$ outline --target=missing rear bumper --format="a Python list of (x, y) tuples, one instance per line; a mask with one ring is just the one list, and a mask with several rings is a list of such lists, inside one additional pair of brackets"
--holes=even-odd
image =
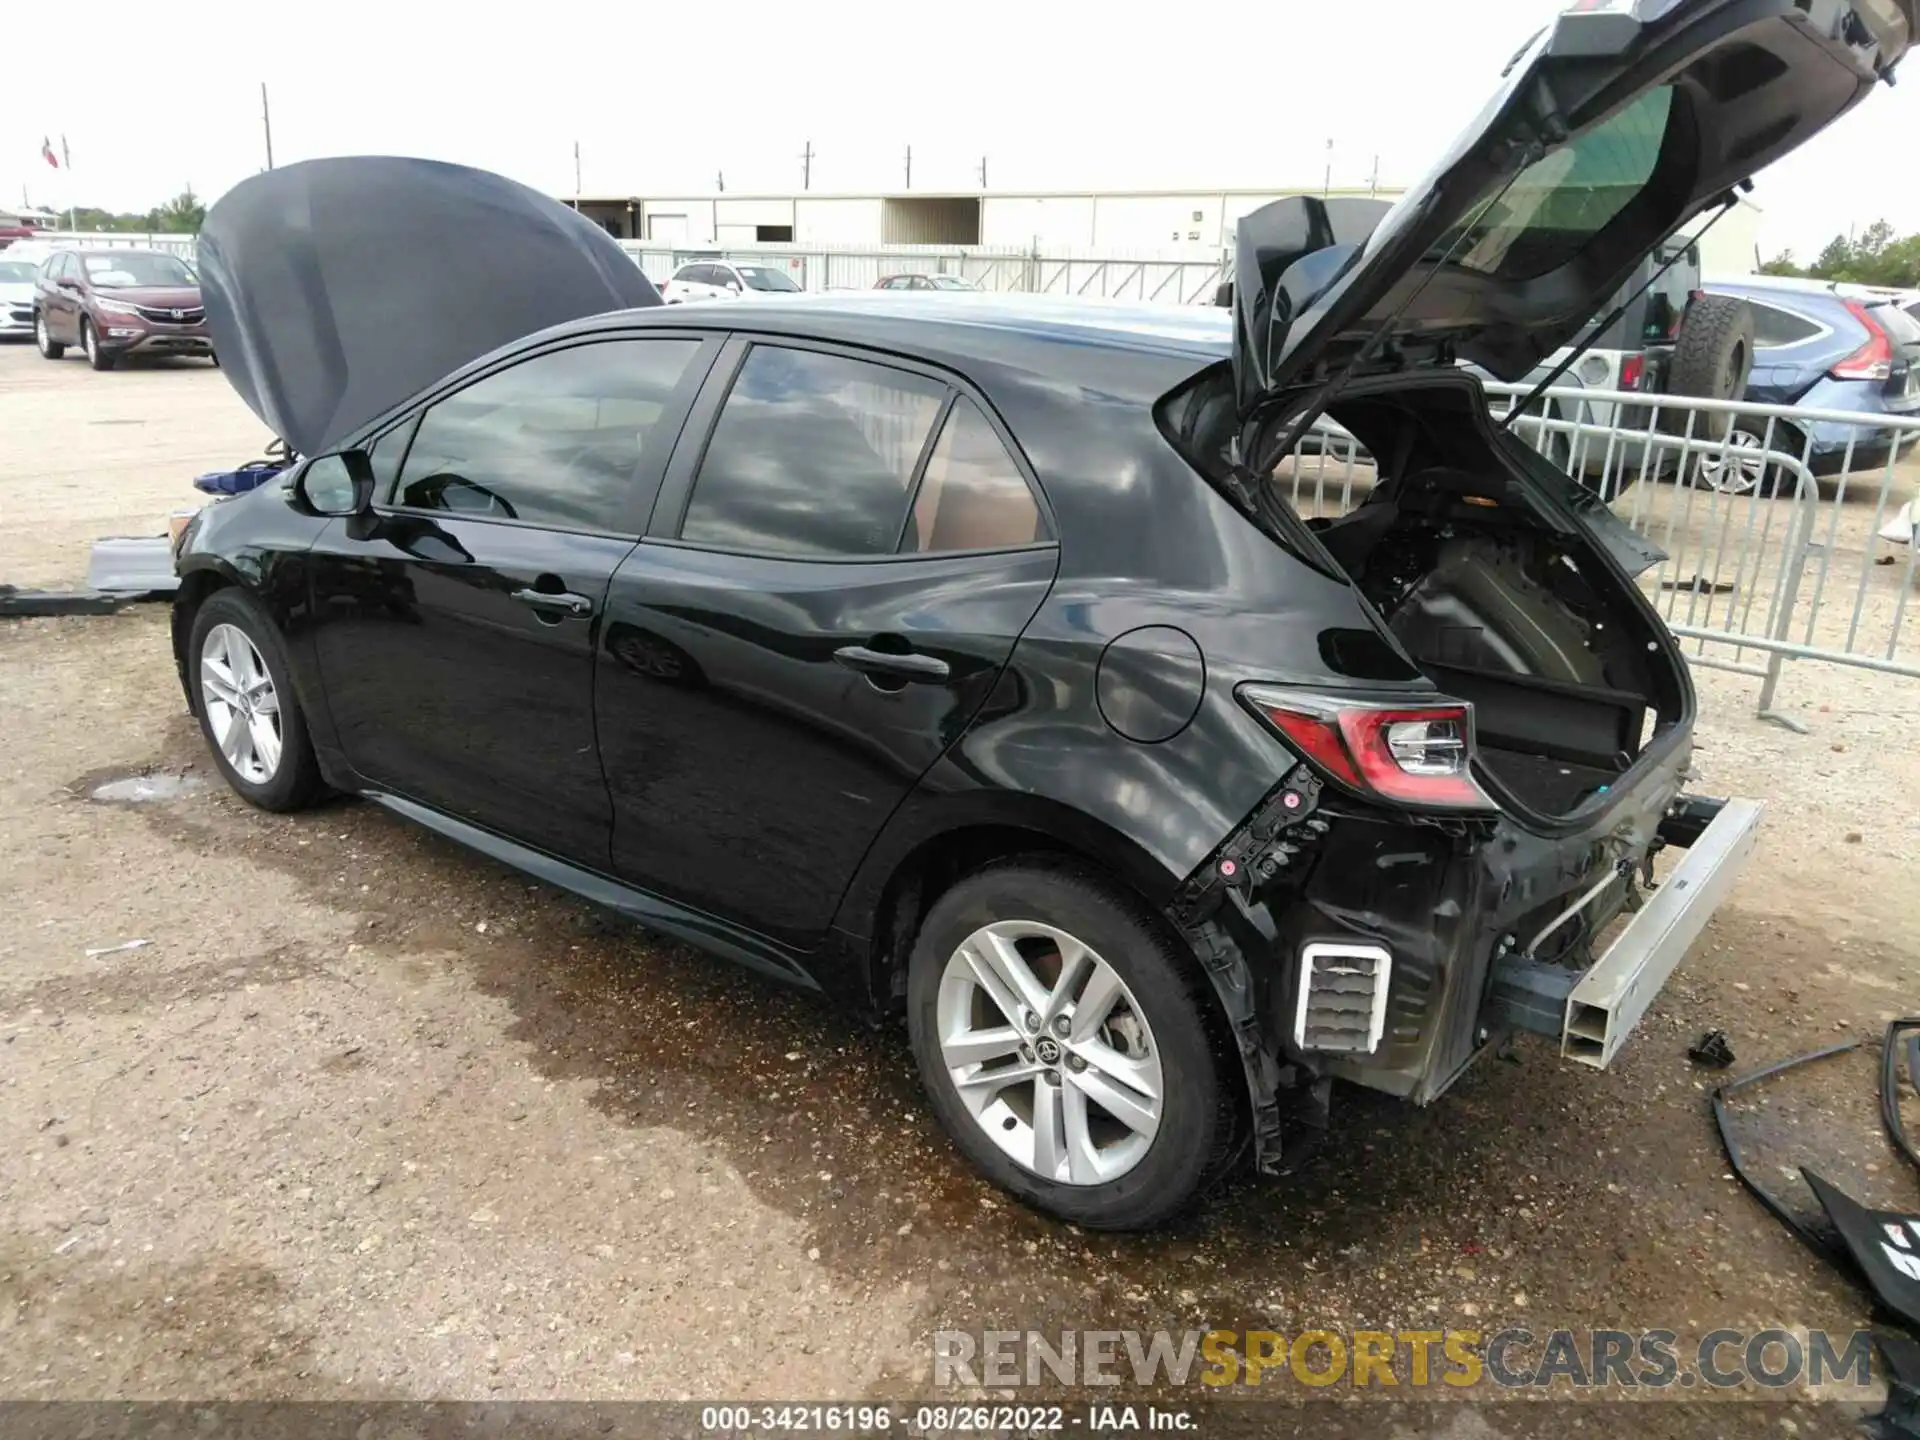
[(1672, 843), (1687, 845), (1687, 855), (1596, 962), (1583, 973), (1517, 957), (1498, 964), (1493, 992), (1509, 1024), (1559, 1038), (1563, 1057), (1594, 1068), (1608, 1067), (1734, 882), (1753, 850), (1764, 806), (1759, 802), (1734, 798), (1723, 802), (1684, 801), (1675, 806), (1661, 832)]

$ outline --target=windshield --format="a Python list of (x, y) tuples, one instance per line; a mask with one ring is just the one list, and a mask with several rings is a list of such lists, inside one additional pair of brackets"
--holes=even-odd
[(737, 266), (738, 271), (749, 288), (759, 291), (797, 292), (801, 289), (784, 272), (763, 267), (749, 266)]
[(99, 254), (89, 254), (82, 257), (89, 282), (99, 288), (168, 287), (189, 287), (198, 285), (197, 277), (190, 266), (176, 256), (145, 252), (110, 252)]
[(30, 283), (36, 278), (37, 266), (31, 262), (0, 259), (0, 283)]
[(938, 275), (931, 277), (934, 288), (945, 290), (953, 290), (972, 291), (978, 288), (970, 282), (959, 277), (946, 275)]
[(1435, 261), (1451, 253), (1453, 265), (1506, 279), (1532, 279), (1559, 269), (1575, 257), (1637, 198), (1656, 168), (1672, 109), (1673, 89), (1664, 86), (1647, 92), (1610, 118), (1531, 164), (1502, 192), (1497, 188), (1471, 208), (1470, 219), (1443, 235), (1430, 254)]

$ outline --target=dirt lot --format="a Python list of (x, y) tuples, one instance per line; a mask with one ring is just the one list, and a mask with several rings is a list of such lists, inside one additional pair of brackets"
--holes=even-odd
[[(1685, 1046), (1705, 1028), (1725, 1027), (1744, 1066), (1860, 1034), (1920, 1005), (1913, 685), (1846, 670), (1790, 668), (1780, 698), (1807, 736), (1754, 720), (1752, 680), (1702, 674), (1701, 789), (1763, 796), (1773, 805), (1760, 855), (1614, 1071), (1565, 1068), (1544, 1044), (1480, 1066), (1428, 1112), (1342, 1093), (1335, 1144), (1287, 1183), (1241, 1181), (1175, 1234), (1123, 1240), (1082, 1235), (1010, 1206), (962, 1167), (920, 1104), (904, 1043), (625, 926), (361, 803), (285, 819), (253, 812), (221, 789), (184, 709), (158, 607), (105, 618), (0, 623), (0, 1397), (902, 1398), (928, 1394), (930, 1332), (940, 1328), (1628, 1327), (1854, 1329), (1866, 1320), (1862, 1295), (1816, 1262), (1729, 1180)], [(156, 530), (197, 471), (249, 458), (266, 438), (214, 371), (194, 362), (105, 374), (0, 348), (0, 581), (77, 582), (94, 535)], [(1869, 1055), (1791, 1081), (1793, 1099), (1765, 1112), (1786, 1164), (1812, 1157), (1855, 1194), (1899, 1194), (1905, 1182), (1875, 1138)], [(100, 785), (144, 773), (182, 782), (161, 799), (95, 799)], [(1707, 1434), (1775, 1428), (1776, 1407), (1749, 1406)], [(1785, 1422), (1812, 1434), (1836, 1413)]]

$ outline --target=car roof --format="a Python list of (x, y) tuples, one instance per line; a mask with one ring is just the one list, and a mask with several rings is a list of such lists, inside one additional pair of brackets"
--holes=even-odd
[[(738, 330), (767, 330), (868, 344), (931, 357), (978, 358), (1003, 357), (1009, 340), (1041, 346), (1103, 349), (1165, 356), (1186, 363), (1189, 370), (1229, 356), (1232, 316), (1221, 308), (985, 292), (933, 301), (910, 292), (861, 290), (820, 292), (791, 299), (758, 301), (749, 312), (701, 313), (701, 322)], [(635, 322), (681, 326), (691, 323), (683, 310), (660, 307), (578, 322), (563, 329), (624, 327)]]

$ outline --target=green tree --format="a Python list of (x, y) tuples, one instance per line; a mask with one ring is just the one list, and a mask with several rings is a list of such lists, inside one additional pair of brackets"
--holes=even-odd
[(1793, 251), (1789, 248), (1761, 264), (1758, 273), (1774, 276), (1803, 277), (1808, 273), (1794, 260)]
[(204, 223), (206, 208), (189, 184), (182, 192), (149, 214), (149, 228), (155, 232), (196, 234)]

